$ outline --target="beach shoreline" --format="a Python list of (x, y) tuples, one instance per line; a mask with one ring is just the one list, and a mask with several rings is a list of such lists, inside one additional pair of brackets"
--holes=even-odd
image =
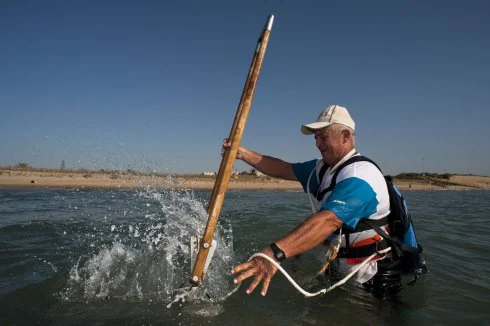
[[(150, 187), (157, 188), (168, 188), (202, 190), (212, 190), (215, 182), (215, 176), (192, 175), (171, 175), (131, 173), (110, 171), (110, 172), (47, 170), (0, 168), (0, 187), (19, 188), (80, 188), (125, 189)], [(452, 175), (448, 178), (422, 178), (404, 179), (394, 178), (394, 183), (402, 190), (490, 190), (490, 177), (467, 175)], [(302, 187), (298, 182), (266, 177), (260, 177), (252, 175), (232, 175), (227, 189), (258, 190), (277, 190), (302, 191)]]

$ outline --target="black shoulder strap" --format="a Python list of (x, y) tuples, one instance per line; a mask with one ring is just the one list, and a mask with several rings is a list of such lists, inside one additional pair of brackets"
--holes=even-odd
[(360, 155), (358, 156), (354, 156), (350, 158), (340, 165), (335, 171), (330, 184), (329, 187), (323, 190), (319, 193), (317, 195), (317, 200), (320, 201), (322, 200), (326, 193), (332, 191), (335, 186), (337, 181), (337, 177), (341, 170), (348, 165), (349, 165), (356, 162), (365, 161), (372, 163), (374, 165), (381, 171), (381, 170), (374, 161), (364, 156)]
[[(329, 167), (327, 164), (323, 163), (323, 165), (320, 170), (318, 176), (318, 183), (316, 187), (317, 188), (311, 188), (310, 185), (312, 184), (308, 183), (308, 187), (310, 187), (310, 193), (313, 194), (317, 194), (318, 192), (318, 190), (322, 182), (324, 176)], [(315, 177), (316, 175), (316, 170), (317, 168), (316, 165), (310, 173), (315, 173)]]
[(328, 165), (324, 163), (321, 169), (320, 170), (318, 179), (319, 181), (319, 185), (321, 185), (323, 178), (326, 172), (329, 167)]

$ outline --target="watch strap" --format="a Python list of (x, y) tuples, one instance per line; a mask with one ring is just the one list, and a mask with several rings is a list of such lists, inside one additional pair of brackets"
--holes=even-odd
[(274, 256), (277, 261), (282, 262), (285, 258), (286, 260), (286, 255), (285, 255), (284, 251), (279, 248), (276, 243), (272, 243), (270, 246), (273, 252)]

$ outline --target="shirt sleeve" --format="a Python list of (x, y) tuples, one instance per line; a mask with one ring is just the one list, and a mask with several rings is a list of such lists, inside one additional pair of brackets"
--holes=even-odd
[[(301, 163), (293, 163), (292, 166), (293, 171), (297, 179), (298, 179), (302, 186), (304, 191), (306, 192), (307, 183), (309, 176), (313, 169), (315, 169), (317, 160), (315, 159), (313, 160)], [(316, 185), (317, 187), (318, 181), (316, 177), (312, 177), (311, 183), (314, 183), (309, 187), (311, 188)]]
[(362, 218), (366, 218), (375, 213), (378, 203), (375, 192), (371, 186), (365, 181), (356, 177), (351, 177), (343, 180), (336, 185), (320, 210), (331, 210), (337, 217), (343, 221), (346, 226), (352, 229), (356, 228), (357, 224)]

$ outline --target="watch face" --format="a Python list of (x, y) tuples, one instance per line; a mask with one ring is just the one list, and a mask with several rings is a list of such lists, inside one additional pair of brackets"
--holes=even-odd
[(274, 243), (271, 244), (271, 249), (273, 250), (274, 256), (276, 259), (277, 260), (280, 262), (285, 259), (285, 253)]
[(280, 250), (274, 253), (275, 257), (278, 261), (280, 261), (284, 260), (285, 256), (283, 252)]

